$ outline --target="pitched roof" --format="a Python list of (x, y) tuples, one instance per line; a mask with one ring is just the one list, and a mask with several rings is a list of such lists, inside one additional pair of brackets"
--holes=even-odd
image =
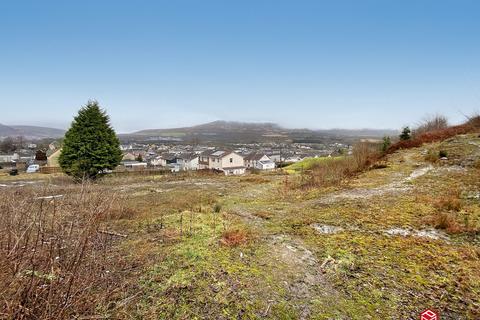
[(245, 160), (250, 161), (254, 160), (258, 161), (259, 160), (264, 156), (267, 156), (263, 153), (254, 153), (256, 152), (252, 153), (244, 157)]
[(196, 159), (194, 158), (198, 158), (198, 155), (194, 153), (183, 153), (179, 155), (178, 154), (177, 158), (190, 161), (191, 160)]

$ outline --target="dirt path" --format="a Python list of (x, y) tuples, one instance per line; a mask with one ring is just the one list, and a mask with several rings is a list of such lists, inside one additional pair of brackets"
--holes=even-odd
[(347, 200), (364, 199), (375, 196), (381, 196), (387, 194), (397, 194), (411, 190), (413, 187), (410, 183), (411, 181), (424, 175), (433, 170), (433, 165), (428, 165), (423, 167), (413, 170), (409, 176), (401, 176), (393, 175), (389, 178), (394, 181), (379, 187), (371, 188), (356, 188), (335, 193), (326, 196), (312, 201), (311, 205), (326, 204), (332, 204), (342, 200)]
[[(278, 274), (278, 281), (284, 281), (287, 292), (287, 300), (294, 303), (299, 313), (299, 319), (309, 319), (311, 315), (311, 301), (320, 296), (327, 297), (334, 300), (341, 295), (326, 278), (322, 270), (322, 262), (317, 259), (314, 254), (304, 243), (299, 237), (295, 237), (284, 233), (274, 234), (270, 234), (266, 229), (265, 225), (266, 221), (255, 215), (245, 206), (241, 204), (243, 202), (237, 202), (237, 204), (233, 205), (230, 212), (242, 218), (245, 223), (253, 227), (262, 234), (264, 240), (269, 248), (269, 260), (285, 266), (284, 270), (288, 270), (288, 275), (284, 274)], [(243, 197), (250, 198), (253, 194), (257, 197), (268, 196), (269, 193), (274, 192), (275, 184), (265, 184), (255, 188), (249, 187), (248, 193), (241, 193)], [(278, 303), (284, 302), (282, 301), (275, 301)]]

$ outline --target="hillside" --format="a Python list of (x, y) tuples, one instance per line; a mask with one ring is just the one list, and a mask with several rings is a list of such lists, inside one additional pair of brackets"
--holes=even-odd
[(245, 143), (256, 142), (281, 141), (323, 143), (331, 139), (342, 138), (356, 138), (361, 137), (380, 138), (386, 135), (397, 135), (397, 131), (391, 130), (361, 129), (359, 130), (337, 129), (325, 130), (293, 129), (285, 128), (273, 123), (251, 123), (220, 121), (213, 122), (190, 127), (163, 129), (154, 129), (144, 130), (128, 134), (123, 134), (119, 136), (123, 139), (152, 139), (160, 137), (166, 138), (170, 137), (183, 141), (191, 141), (195, 139), (204, 142), (230, 142), (234, 143), (241, 142)]
[(44, 127), (32, 126), (16, 125), (12, 125), (8, 126), (0, 124), (0, 137), (7, 137), (22, 136), (29, 139), (55, 138), (59, 138), (64, 136), (66, 130)]
[[(57, 296), (60, 310), (71, 317), (107, 318), (222, 319), (384, 319), (387, 314), (396, 319), (417, 319), (425, 308), (439, 309), (442, 319), (480, 319), (480, 137), (476, 134), (467, 134), (389, 154), (383, 164), (360, 174), (348, 182), (334, 187), (304, 189), (295, 187), (295, 182), (303, 180), (301, 170), (288, 175), (277, 173), (227, 177), (213, 174), (197, 174), (150, 176), (112, 176), (86, 188), (64, 179), (39, 175), (27, 185), (24, 177), (0, 177), (6, 211), (4, 217), (32, 212), (12, 203), (30, 204), (51, 211), (44, 213), (47, 221), (53, 216), (58, 225), (53, 235), (43, 233), (41, 238), (56, 242), (31, 251), (36, 241), (20, 242), (25, 262), (14, 261), (14, 266), (21, 265), (28, 270), (31, 259), (35, 264), (37, 286), (31, 304), (49, 299), (49, 311), (55, 312)], [(12, 273), (4, 273), (2, 296), (9, 300), (8, 307), (18, 310), (15, 300), (24, 301), (21, 288), (29, 288), (31, 277), (9, 277)], [(76, 245), (69, 246), (70, 236), (66, 231), (84, 237), (82, 223), (86, 224), (85, 230), (101, 230), (88, 238), (81, 238), (88, 253), (83, 259), (72, 285), (55, 279), (70, 279)], [(12, 225), (8, 234), (20, 235), (29, 229)], [(48, 197), (57, 196), (56, 200), (39, 204), (39, 192)], [(66, 311), (62, 309), (66, 290), (71, 290)], [(107, 214), (96, 220), (87, 217), (100, 212)], [(55, 259), (41, 259), (43, 251), (46, 257), (60, 256), (58, 263)], [(99, 221), (97, 226), (89, 227), (91, 221)], [(29, 219), (9, 219), (20, 223)], [(58, 245), (63, 251), (51, 252)], [(29, 252), (34, 252), (37, 261), (30, 257)]]

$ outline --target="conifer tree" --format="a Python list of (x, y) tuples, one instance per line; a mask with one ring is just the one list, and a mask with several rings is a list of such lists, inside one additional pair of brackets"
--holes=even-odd
[(86, 105), (79, 110), (78, 114), (74, 119), (69, 130), (66, 132), (61, 153), (59, 159), (59, 163), (63, 171), (67, 174), (77, 179), (95, 179), (104, 169), (112, 170), (119, 164), (122, 158), (119, 142), (115, 132), (111, 126), (109, 118), (105, 111), (101, 109), (97, 101), (89, 101)]
[(382, 147), (382, 151), (385, 153), (391, 145), (391, 140), (389, 136), (384, 136), (383, 139)]
[(402, 132), (399, 137), (401, 141), (402, 140), (409, 140), (411, 137), (411, 131), (409, 127), (407, 126), (403, 128)]

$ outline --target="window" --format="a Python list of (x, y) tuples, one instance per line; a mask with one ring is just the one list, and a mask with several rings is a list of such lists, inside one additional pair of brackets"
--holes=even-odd
[(230, 160), (230, 163), (233, 163), (233, 158), (228, 159)]

